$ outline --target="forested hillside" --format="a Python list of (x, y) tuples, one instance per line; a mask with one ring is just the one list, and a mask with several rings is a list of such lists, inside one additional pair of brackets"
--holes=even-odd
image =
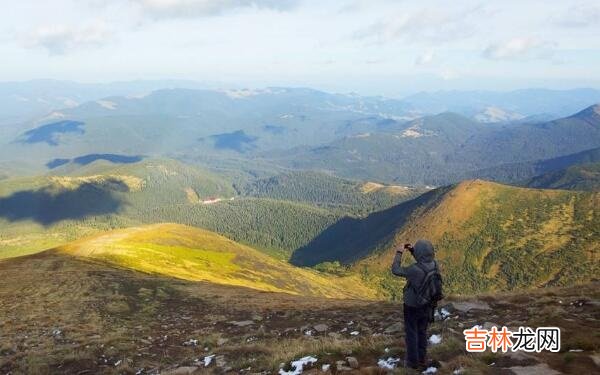
[(526, 186), (536, 188), (559, 189), (593, 191), (600, 191), (600, 162), (573, 166), (565, 169), (540, 175), (528, 180), (523, 184)]
[(415, 197), (425, 190), (402, 186), (385, 185), (372, 182), (364, 182), (342, 179), (329, 174), (307, 171), (297, 171), (280, 174), (269, 178), (263, 178), (248, 184), (243, 189), (244, 195), (310, 203), (318, 206), (334, 208), (342, 211), (360, 215), (390, 207)]
[[(131, 164), (116, 164), (105, 161), (98, 161), (82, 166), (65, 165), (53, 170), (51, 175), (29, 178), (14, 178), (0, 182), (0, 223), (3, 229), (0, 236), (3, 246), (0, 257), (42, 250), (97, 231), (146, 223), (175, 222), (209, 229), (287, 260), (294, 250), (306, 244), (323, 230), (348, 213), (377, 209), (377, 206), (336, 205), (336, 210), (329, 207), (318, 207), (314, 204), (273, 199), (262, 193), (263, 198), (248, 198), (238, 196), (229, 181), (208, 171), (166, 159), (150, 159)], [(378, 195), (383, 203), (388, 195), (391, 202), (397, 195), (381, 191)], [(306, 194), (309, 184), (300, 188)], [(358, 197), (364, 193), (357, 191), (353, 194)], [(341, 185), (347, 182), (334, 180)]]

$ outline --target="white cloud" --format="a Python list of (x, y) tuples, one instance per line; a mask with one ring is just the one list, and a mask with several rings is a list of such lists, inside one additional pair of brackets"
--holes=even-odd
[(429, 50), (422, 54), (423, 55), (418, 56), (415, 62), (415, 65), (422, 66), (431, 64), (434, 61), (435, 55), (433, 50)]
[(25, 36), (24, 41), (25, 46), (31, 48), (41, 47), (47, 50), (50, 55), (61, 55), (78, 48), (100, 46), (108, 42), (113, 37), (113, 33), (103, 22), (97, 22), (86, 26), (78, 28), (61, 24), (49, 25), (39, 27)]
[(412, 13), (399, 13), (391, 17), (379, 20), (368, 27), (357, 31), (353, 35), (355, 39), (368, 41), (381, 44), (397, 40), (412, 43), (425, 42), (435, 44), (449, 42), (471, 36), (475, 32), (474, 21), (488, 12), (484, 8), (477, 6), (456, 11), (450, 8), (425, 8)]
[(490, 44), (483, 52), (483, 56), (487, 58), (496, 60), (513, 59), (532, 59), (548, 57), (552, 54), (554, 43), (544, 41), (534, 37), (516, 37), (506, 41)]
[(572, 6), (565, 12), (555, 18), (555, 23), (561, 26), (576, 28), (582, 28), (592, 26), (600, 27), (600, 6), (589, 4), (579, 4)]
[(229, 11), (245, 8), (269, 9), (283, 11), (291, 8), (296, 5), (297, 0), (130, 0), (139, 5), (144, 12), (156, 18), (186, 18), (219, 15)]

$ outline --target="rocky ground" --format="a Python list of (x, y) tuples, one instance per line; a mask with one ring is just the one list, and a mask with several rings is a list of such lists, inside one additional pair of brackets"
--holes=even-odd
[[(274, 373), (295, 374), (347, 373), (380, 374), (389, 372), (416, 373), (398, 367), (404, 354), (402, 310), (399, 304), (378, 302), (316, 299), (161, 278), (108, 267), (97, 263), (45, 254), (0, 262), (0, 373), (132, 374)], [(484, 295), (466, 299), (452, 297), (443, 303), (444, 313), (430, 329), (431, 374), (590, 374), (600, 372), (600, 282), (583, 286), (563, 289), (546, 289), (528, 293)], [(562, 331), (561, 353), (466, 354), (462, 330), (475, 325), (488, 328), (494, 325), (519, 326), (559, 326)]]

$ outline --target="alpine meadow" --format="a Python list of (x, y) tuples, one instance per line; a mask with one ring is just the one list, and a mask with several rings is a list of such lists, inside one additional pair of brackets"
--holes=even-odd
[(129, 374), (133, 375), (236, 374), (408, 374), (560, 375), (600, 373), (600, 5), (591, 0), (455, 1), (317, 0), (59, 0), (48, 2), (25, 0), (3, 4), (0, 81), (0, 374)]

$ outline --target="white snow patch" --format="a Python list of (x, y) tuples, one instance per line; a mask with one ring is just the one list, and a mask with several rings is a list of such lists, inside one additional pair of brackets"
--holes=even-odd
[(327, 372), (330, 368), (330, 364), (323, 364), (321, 368), (321, 369), (323, 372)]
[(429, 367), (424, 371), (423, 370), (422, 374), (433, 374), (437, 372), (437, 368), (435, 367)]
[(389, 370), (393, 370), (397, 365), (400, 361), (400, 360), (401, 359), (397, 358), (388, 357), (387, 359), (379, 359), (377, 363), (379, 367), (385, 369)]
[(463, 373), (464, 371), (464, 370), (461, 366), (461, 368), (456, 369), (453, 371), (453, 375), (459, 375)]
[(113, 110), (115, 110), (117, 106), (118, 105), (114, 102), (106, 100), (97, 100), (96, 103), (102, 107), (106, 109)]
[(438, 335), (434, 334), (429, 338), (429, 342), (433, 345), (436, 345), (440, 343), (441, 343), (442, 339), (441, 335)]
[(282, 375), (298, 375), (302, 373), (303, 371), (304, 366), (314, 364), (318, 359), (314, 357), (310, 356), (307, 356), (291, 362), (291, 366), (294, 370), (286, 371), (280, 368), (279, 374)]
[[(190, 339), (182, 344), (185, 346), (197, 346), (198, 344), (198, 340), (196, 339)], [(165, 335), (165, 339), (166, 341), (166, 337)]]
[(440, 311), (440, 316), (441, 314), (442, 319), (445, 319), (451, 315), (449, 311), (444, 308), (443, 307)]
[(358, 331), (353, 331), (349, 333), (351, 334), (349, 335), (355, 336), (359, 335), (360, 332)]
[(214, 353), (213, 355), (205, 356), (203, 360), (205, 368), (206, 367), (208, 367), (212, 362), (212, 361), (215, 357)]

